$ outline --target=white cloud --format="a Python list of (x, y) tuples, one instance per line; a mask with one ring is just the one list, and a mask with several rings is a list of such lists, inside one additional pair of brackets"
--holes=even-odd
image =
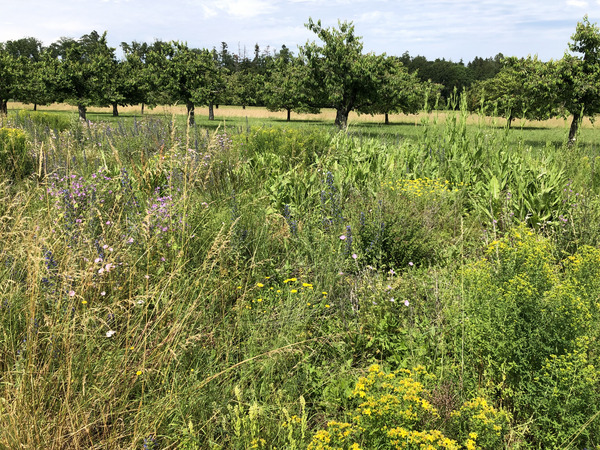
[[(588, 2), (584, 0), (567, 0), (566, 4), (569, 6), (579, 7), (583, 8), (588, 6)], [(599, 3), (600, 5), (600, 2), (598, 2)]]
[(214, 1), (201, 1), (200, 4), (203, 10), (205, 18), (211, 18), (217, 16), (219, 12), (224, 13), (231, 17), (242, 19), (248, 19), (267, 14), (271, 14), (277, 9), (273, 2), (265, 0), (216, 0)]
[[(441, 58), (470, 61), (474, 56), (487, 57), (502, 51), (505, 55), (524, 56), (538, 53), (542, 59), (561, 58), (584, 8), (599, 10), (600, 0), (442, 0), (405, 0), (401, 2), (380, 0), (171, 0), (13, 0), (10, 4), (8, 13), (0, 18), (0, 42), (32, 35), (47, 44), (62, 36), (78, 37), (95, 29), (100, 32), (107, 30), (109, 42), (115, 47), (122, 41), (182, 40), (197, 48), (218, 47), (222, 41), (227, 42), (233, 51), (240, 47), (252, 48), (256, 42), (262, 47), (280, 48), (283, 43), (292, 50), (317, 37), (303, 26), (310, 16), (327, 27), (336, 27), (339, 20), (354, 22), (356, 35), (362, 37), (365, 51), (398, 55), (405, 51), (425, 56), (429, 59)], [(595, 23), (597, 16), (589, 19)]]

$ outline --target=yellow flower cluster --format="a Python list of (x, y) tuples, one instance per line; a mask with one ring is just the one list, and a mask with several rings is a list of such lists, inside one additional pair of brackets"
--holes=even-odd
[[(311, 295), (307, 299), (306, 305), (312, 308), (316, 308), (319, 306), (326, 308), (331, 308), (330, 304), (320, 305), (320, 302), (326, 299), (328, 294), (326, 291), (317, 291), (312, 283), (302, 281), (295, 277), (288, 278), (284, 280), (282, 286), (272, 280), (270, 276), (265, 276), (263, 282), (258, 282), (253, 285), (260, 293), (260, 297), (251, 299), (246, 303), (239, 306), (247, 310), (252, 310), (257, 307), (264, 308), (259, 310), (266, 313), (266, 304), (272, 304), (272, 301), (281, 302), (286, 294), (299, 295)], [(242, 290), (242, 286), (237, 286), (237, 290)]]
[(357, 448), (362, 444), (366, 448), (423, 449), (429, 450), (444, 449), (456, 450), (463, 449), (469, 450), (498, 448), (503, 427), (507, 422), (506, 413), (494, 409), (484, 398), (478, 397), (464, 404), (460, 410), (452, 413), (453, 421), (461, 423), (456, 429), (468, 429), (467, 433), (449, 437), (443, 431), (435, 429), (423, 430), (418, 427), (424, 423), (432, 423), (431, 419), (439, 419), (439, 415), (435, 407), (426, 400), (429, 395), (424, 385), (435, 379), (421, 365), (410, 370), (404, 369), (391, 373), (383, 371), (379, 365), (371, 365), (367, 375), (359, 378), (351, 396), (361, 401), (351, 418), (351, 423), (329, 422), (326, 429), (317, 432), (308, 448), (312, 450), (325, 450)]
[(488, 403), (486, 399), (481, 397), (477, 397), (464, 403), (460, 410), (451, 412), (451, 417), (458, 421), (468, 423), (471, 429), (476, 429), (481, 433), (470, 432), (465, 445), (468, 448), (476, 448), (477, 440), (480, 435), (484, 436), (486, 440), (500, 442), (502, 435), (503, 427), (508, 424), (508, 418), (504, 412), (498, 410)]
[(460, 447), (457, 442), (445, 436), (438, 430), (423, 431), (409, 430), (399, 427), (388, 430), (388, 435), (391, 439), (391, 443), (395, 449), (409, 449), (417, 447), (427, 450), (445, 449), (458, 450)]
[(425, 196), (435, 196), (444, 195), (448, 193), (457, 191), (465, 185), (462, 182), (453, 186), (448, 180), (431, 179), (426, 177), (425, 178), (409, 179), (399, 179), (394, 182), (394, 181), (383, 182), (383, 186), (388, 188), (393, 191), (405, 193), (418, 197)]
[(357, 420), (359, 424), (363, 422), (361, 415), (385, 420), (393, 416), (396, 421), (400, 420), (404, 423), (414, 423), (419, 420), (420, 414), (427, 413), (437, 417), (437, 411), (422, 395), (425, 387), (419, 381), (415, 380), (416, 376), (428, 376), (425, 370), (421, 365), (412, 370), (402, 369), (396, 373), (387, 373), (381, 370), (380, 365), (371, 365), (368, 376), (360, 378), (351, 396), (365, 400), (357, 408), (358, 415)]
[(326, 430), (319, 430), (313, 437), (313, 439), (307, 448), (309, 450), (334, 450), (341, 449), (340, 445), (343, 445), (351, 450), (360, 450), (359, 445), (354, 441), (348, 448), (347, 442), (358, 430), (349, 423), (343, 422), (329, 421)]

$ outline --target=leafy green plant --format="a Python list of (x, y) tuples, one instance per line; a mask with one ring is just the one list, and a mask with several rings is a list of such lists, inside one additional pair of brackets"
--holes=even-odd
[(477, 397), (463, 405), (459, 410), (452, 413), (456, 426), (447, 433), (436, 428), (439, 423), (439, 413), (428, 399), (430, 394), (428, 389), (436, 380), (422, 366), (411, 369), (402, 369), (396, 372), (387, 372), (381, 369), (379, 365), (372, 365), (367, 376), (359, 378), (351, 395), (357, 404), (354, 411), (349, 414), (349, 422), (329, 421), (326, 428), (316, 432), (308, 448), (314, 450), (375, 448), (388, 449), (416, 449), (425, 447), (433, 449), (458, 449), (462, 448), (471, 449), (495, 449), (501, 444), (508, 421), (505, 413), (494, 408), (483, 398)]
[[(530, 414), (534, 415), (532, 429), (526, 438), (537, 445), (556, 445), (568, 436), (574, 439), (576, 434), (587, 443), (586, 422), (596, 411), (594, 402), (585, 402), (585, 407), (577, 402), (571, 403), (571, 383), (592, 386), (596, 384), (596, 373), (591, 364), (582, 343), (598, 337), (597, 321), (598, 307), (589, 294), (598, 292), (596, 284), (589, 275), (598, 270), (598, 252), (585, 247), (563, 262), (564, 272), (554, 258), (552, 244), (522, 227), (512, 230), (505, 237), (489, 244), (487, 259), (467, 267), (464, 272), (464, 329), (463, 340), (467, 365), (476, 371), (473, 375), (478, 387), (489, 390), (511, 409), (517, 420), (524, 420)], [(564, 377), (565, 367), (570, 367), (578, 373), (568, 383)], [(560, 419), (556, 408), (563, 408), (564, 419)], [(548, 420), (558, 421), (561, 425), (550, 426)], [(547, 389), (554, 386), (551, 396)], [(573, 409), (571, 413), (565, 412), (568, 407)], [(538, 418), (537, 411), (545, 411)]]

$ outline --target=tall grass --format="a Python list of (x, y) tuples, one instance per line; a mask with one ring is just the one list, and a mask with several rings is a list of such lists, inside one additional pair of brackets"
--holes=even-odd
[[(4, 166), (0, 188), (0, 324), (0, 446), (11, 448), (316, 448), (339, 429), (352, 430), (353, 445), (404, 448), (377, 426), (395, 427), (393, 436), (437, 436), (438, 446), (481, 447), (597, 446), (597, 329), (596, 297), (598, 188), (596, 144), (583, 142), (572, 151), (544, 142), (542, 150), (510, 131), (469, 116), (465, 110), (423, 118), (411, 139), (371, 133), (367, 126), (339, 134), (324, 126), (281, 127), (242, 120), (237, 126), (187, 127), (172, 115), (84, 123), (52, 114), (12, 116), (2, 125), (24, 129), (35, 170), (20, 179)], [(378, 413), (384, 399), (404, 411), (388, 387), (373, 383), (372, 407), (361, 403), (360, 386), (365, 380), (425, 365), (429, 374), (417, 390), (417, 369), (396, 375), (432, 406), (404, 423)], [(561, 315), (566, 317), (535, 324), (531, 314)], [(517, 328), (498, 327), (499, 317), (520, 319)], [(543, 337), (542, 352), (518, 343)], [(565, 377), (586, 390), (584, 395), (570, 392)], [(367, 370), (374, 362), (386, 370)], [(480, 306), (495, 301), (491, 311)]]

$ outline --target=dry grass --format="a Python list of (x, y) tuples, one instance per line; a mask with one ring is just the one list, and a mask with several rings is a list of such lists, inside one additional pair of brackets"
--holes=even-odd
[[(228, 118), (241, 118), (281, 120), (285, 120), (286, 116), (285, 111), (277, 112), (271, 112), (263, 107), (248, 107), (244, 108), (237, 106), (222, 106), (214, 110), (216, 120), (222, 120)], [(426, 121), (436, 120), (440, 122), (446, 121), (447, 113), (443, 111), (436, 111), (431, 113), (422, 112), (416, 115), (396, 114), (389, 114), (390, 122), (394, 124), (405, 124), (416, 125)], [(543, 121), (515, 120), (512, 125), (516, 128), (562, 128), (567, 129), (570, 125), (571, 117), (565, 118), (555, 118)], [(334, 109), (323, 109), (320, 114), (302, 114), (292, 113), (291, 117), (292, 121), (315, 121), (334, 122), (336, 113)], [(151, 109), (146, 106), (144, 113), (149, 115), (156, 114), (163, 115), (186, 114), (186, 108), (182, 105), (176, 106), (158, 106)], [(384, 123), (384, 115), (359, 115), (353, 112), (349, 116), (349, 123)], [(37, 110), (43, 112), (59, 111), (77, 113), (77, 107), (65, 104), (54, 104), (47, 106), (38, 106)], [(141, 114), (141, 109), (139, 105), (119, 107), (119, 113), (127, 115)], [(112, 115), (112, 107), (89, 107), (87, 112)], [(483, 119), (485, 124), (490, 125), (504, 126), (506, 121), (502, 118), (487, 117)], [(34, 106), (16, 102), (8, 104), (11, 110), (32, 110)], [(468, 119), (467, 123), (472, 124), (480, 123), (482, 119), (479, 115), (471, 114)], [(593, 129), (598, 127), (587, 117), (583, 120), (582, 127)], [(208, 116), (208, 107), (197, 107), (195, 111), (197, 116)]]

